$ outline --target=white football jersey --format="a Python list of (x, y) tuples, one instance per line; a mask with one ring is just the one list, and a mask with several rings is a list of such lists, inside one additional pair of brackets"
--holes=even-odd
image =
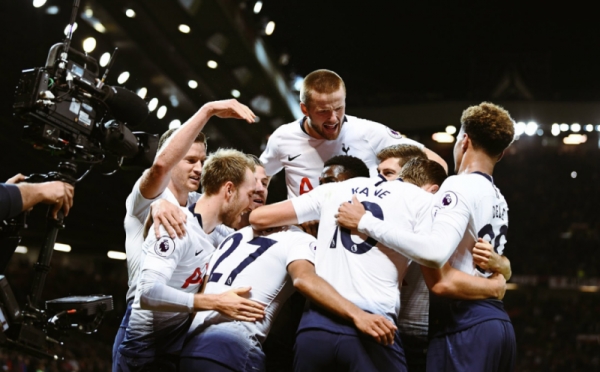
[[(508, 207), (505, 199), (498, 188), (494, 184), (491, 176), (476, 172), (468, 174), (449, 177), (442, 185), (435, 197), (435, 202), (432, 212), (434, 220), (446, 214), (469, 215), (468, 224), (460, 242), (448, 262), (455, 268), (470, 274), (488, 276), (492, 273), (486, 273), (474, 267), (472, 252), (474, 244), (479, 237), (491, 242), (497, 254), (502, 255), (504, 251), (508, 229)], [(460, 225), (456, 225), (457, 230)]]
[(399, 229), (414, 231), (419, 226), (426, 226), (421, 221), (431, 220), (430, 208), (431, 202), (431, 195), (415, 186), (398, 180), (388, 182), (381, 176), (370, 178), (355, 178), (339, 183), (333, 183), (320, 186), (311, 192), (291, 200), (300, 223), (312, 220), (320, 219), (315, 264), (317, 274), (327, 281), (343, 296), (364, 310), (377, 314), (385, 315), (396, 321), (400, 305), (399, 284), (402, 280), (409, 262), (407, 258), (391, 250), (365, 235), (354, 235), (347, 229), (339, 228), (334, 217), (341, 203), (352, 200), (352, 194), (357, 197), (374, 218), (392, 222)]
[(377, 175), (377, 153), (386, 147), (398, 144), (409, 144), (424, 148), (420, 143), (403, 137), (400, 133), (381, 124), (375, 122), (346, 115), (339, 136), (336, 140), (326, 140), (313, 138), (306, 133), (302, 126), (304, 118), (281, 126), (275, 130), (268, 140), (267, 146), (260, 158), (264, 165), (267, 175), (272, 176), (285, 167), (286, 181), (289, 199), (308, 192), (319, 185), (319, 177), (323, 169), (324, 162), (337, 155), (350, 155), (363, 160), (369, 169), (371, 176)]
[[(173, 336), (174, 331), (180, 332), (181, 328), (189, 318), (189, 314), (193, 309), (193, 297), (198, 291), (207, 272), (208, 263), (215, 249), (208, 236), (203, 230), (197, 218), (186, 208), (182, 208), (187, 214), (186, 228), (187, 232), (183, 238), (172, 239), (167, 235), (165, 230), (161, 227), (162, 236), (157, 240), (154, 234), (149, 234), (143, 245), (143, 253), (141, 269), (131, 315), (126, 333), (126, 339), (123, 344), (126, 349), (150, 349), (158, 343), (173, 338), (172, 342), (166, 342), (164, 347), (175, 348), (167, 352), (177, 352), (183, 340)], [(169, 293), (163, 293), (165, 298), (154, 298), (158, 301), (163, 301), (171, 305), (179, 305), (188, 312), (155, 311), (140, 309), (140, 295), (142, 287), (146, 285), (145, 280), (147, 270), (150, 274), (159, 273), (167, 280), (167, 286), (180, 291), (181, 297), (174, 297)], [(139, 345), (151, 345), (142, 347)]]
[[(303, 232), (296, 227), (290, 227), (288, 231), (283, 231), (264, 236), (255, 236), (251, 227), (246, 227), (229, 236), (221, 245), (214, 254), (209, 265), (209, 278), (204, 290), (204, 294), (218, 294), (240, 287), (252, 287), (249, 299), (262, 303), (266, 306), (264, 319), (257, 322), (241, 322), (248, 334), (254, 336), (262, 343), (265, 339), (278, 312), (281, 304), (287, 300), (294, 290), (287, 271), (287, 266), (294, 261), (301, 260), (314, 261), (314, 251), (316, 247), (316, 239), (310, 235)], [(197, 314), (190, 328), (190, 333), (197, 333), (211, 325), (232, 321), (231, 319), (215, 311), (205, 311)]]

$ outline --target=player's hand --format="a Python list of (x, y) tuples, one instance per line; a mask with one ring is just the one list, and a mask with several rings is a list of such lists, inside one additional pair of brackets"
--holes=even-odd
[(500, 300), (502, 300), (505, 295), (506, 289), (506, 280), (504, 276), (502, 274), (498, 273), (493, 273), (490, 277), (489, 279), (497, 289), (497, 294), (496, 298)]
[(161, 235), (160, 230), (160, 226), (162, 225), (168, 233), (171, 238), (175, 239), (176, 237), (183, 238), (186, 232), (185, 227), (187, 217), (180, 207), (164, 199), (159, 199), (151, 204), (151, 215), (154, 222), (154, 229), (157, 240)]
[(217, 304), (215, 310), (235, 320), (255, 322), (264, 318), (264, 305), (254, 301), (241, 297), (250, 293), (251, 287), (241, 287), (225, 292), (217, 296)]
[(365, 208), (360, 202), (354, 194), (352, 198), (352, 203), (346, 202), (342, 203), (342, 204), (338, 210), (338, 214), (335, 216), (337, 220), (338, 225), (353, 230), (357, 229), (361, 218), (366, 212)]
[(483, 239), (479, 238), (474, 247), (472, 252), (473, 256), (473, 260), (474, 264), (484, 270), (489, 271), (498, 272), (500, 267), (502, 263), (502, 258), (494, 251), (493, 247), (490, 243)]
[(6, 181), (6, 184), (17, 184), (25, 180), (26, 178), (25, 176), (19, 173), (19, 174), (16, 175), (10, 178)]
[(395, 333), (397, 329), (396, 325), (394, 324), (384, 316), (372, 314), (362, 311), (361, 314), (354, 319), (354, 323), (360, 331), (374, 338), (379, 343), (383, 345), (393, 345)]
[(316, 238), (317, 238), (318, 229), (319, 225), (319, 220), (316, 220), (312, 221), (308, 221), (304, 223), (299, 225), (304, 231), (305, 232), (311, 235)]
[(227, 100), (215, 101), (205, 104), (203, 108), (209, 109), (209, 116), (216, 116), (220, 118), (233, 118), (246, 120), (249, 123), (254, 123), (256, 116), (247, 106), (241, 103), (234, 99)]

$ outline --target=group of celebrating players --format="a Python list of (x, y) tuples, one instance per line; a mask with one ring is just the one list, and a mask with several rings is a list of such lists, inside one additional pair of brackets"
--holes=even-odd
[[(211, 117), (244, 119), (251, 124), (256, 118), (249, 108), (235, 100), (208, 102), (180, 128), (164, 133), (153, 165), (137, 181), (126, 201), (125, 231), (129, 279), (128, 306), (113, 347), (113, 371), (265, 371), (267, 362), (263, 346), (274, 322), (296, 290), (306, 298), (301, 317), (295, 335), (293, 366), (294, 371), (509, 371), (514, 369), (516, 352), (514, 330), (501, 302), (511, 273), (509, 261), (503, 254), (508, 226), (507, 203), (492, 181), (492, 170), (514, 138), (514, 124), (507, 110), (488, 102), (464, 110), (454, 150), (455, 176), (447, 177), (447, 165), (437, 154), (382, 124), (345, 115), (345, 82), (333, 71), (317, 70), (305, 78), (299, 99), (304, 118), (282, 126), (272, 134), (260, 158), (230, 149), (219, 149), (206, 157), (206, 140), (201, 131)], [(266, 206), (270, 177), (284, 169), (289, 200)]]

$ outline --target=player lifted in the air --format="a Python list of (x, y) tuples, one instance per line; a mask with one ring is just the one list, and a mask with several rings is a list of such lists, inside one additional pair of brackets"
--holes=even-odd
[(270, 136), (267, 146), (261, 157), (268, 175), (271, 176), (285, 168), (288, 197), (294, 197), (308, 192), (317, 186), (324, 162), (336, 155), (351, 155), (363, 160), (371, 172), (371, 176), (376, 175), (377, 160), (376, 154), (385, 147), (395, 144), (413, 144), (424, 149), (428, 157), (446, 166), (445, 162), (436, 154), (414, 141), (402, 137), (400, 133), (381, 124), (345, 114), (346, 104), (346, 90), (344, 82), (335, 72), (327, 70), (318, 70), (306, 75), (300, 94), (300, 105), (304, 117), (296, 121), (281, 126)]
[[(441, 267), (448, 261), (452, 267), (474, 276), (487, 276), (487, 267), (476, 267), (473, 258), (473, 243), (482, 238), (491, 242), (497, 254), (501, 255), (504, 250), (508, 228), (508, 209), (506, 201), (493, 181), (492, 174), (495, 166), (514, 139), (514, 123), (508, 112), (499, 106), (486, 102), (466, 109), (461, 118), (461, 127), (454, 149), (455, 169), (458, 175), (447, 178), (439, 190), (431, 213), (434, 219), (431, 230), (421, 235), (390, 222), (380, 220), (368, 213), (357, 203), (344, 203), (339, 211), (338, 223), (349, 228), (355, 228), (422, 264), (433, 267)], [(454, 289), (447, 292), (448, 298), (432, 297), (430, 327), (434, 336), (428, 348), (427, 369), (433, 371), (510, 371), (514, 369), (516, 348), (514, 330), (500, 300), (461, 301), (452, 300), (461, 293), (461, 289)]]

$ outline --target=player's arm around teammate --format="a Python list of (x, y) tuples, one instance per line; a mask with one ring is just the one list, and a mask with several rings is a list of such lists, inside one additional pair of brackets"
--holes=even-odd
[(512, 274), (510, 262), (508, 258), (495, 252), (492, 245), (488, 242), (481, 238), (479, 238), (473, 249), (473, 258), (474, 264), (480, 267), (481, 269), (502, 274), (506, 280), (509, 280)]
[(291, 263), (288, 267), (288, 272), (292, 279), (295, 288), (315, 303), (333, 314), (350, 321), (362, 332), (372, 337), (381, 344), (386, 345), (393, 344), (394, 337), (397, 327), (389, 320), (385, 316), (368, 313), (364, 311), (342, 296), (326, 281), (317, 275), (313, 264), (305, 260), (299, 260)]

